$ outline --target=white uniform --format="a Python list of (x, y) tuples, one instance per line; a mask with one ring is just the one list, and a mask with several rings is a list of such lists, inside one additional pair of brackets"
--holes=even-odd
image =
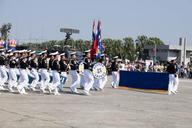
[(119, 84), (119, 77), (118, 64), (116, 60), (114, 60), (114, 63), (113, 61), (111, 66), (112, 72), (112, 84), (111, 82), (112, 87), (117, 88)]
[(24, 86), (25, 87), (29, 85), (29, 81), (28, 74), (26, 70), (27, 69), (20, 69), (20, 75), (18, 87), (18, 90), (20, 94), (26, 94)]
[(53, 75), (53, 82), (51, 86), (50, 87), (51, 90), (54, 90), (54, 95), (59, 95), (58, 90), (59, 85), (60, 87), (60, 74), (55, 70), (52, 71)]
[(50, 86), (50, 77), (49, 73), (47, 69), (42, 68), (41, 71), (41, 84), (40, 88), (43, 92), (44, 93), (45, 93), (45, 89), (49, 86)]
[(77, 92), (77, 87), (80, 83), (80, 76), (77, 72), (76, 70), (72, 70), (71, 69), (70, 74), (72, 78), (72, 83), (70, 87), (72, 92)]
[(5, 86), (5, 82), (7, 82), (8, 78), (7, 71), (7, 67), (6, 69), (5, 65), (0, 65), (0, 86)]
[(52, 84), (49, 88), (50, 90), (54, 90), (54, 95), (61, 95), (58, 93), (58, 89), (60, 85), (60, 75), (58, 71), (60, 70), (59, 60), (58, 62), (58, 60), (54, 60), (52, 64), (52, 68), (51, 66), (52, 70), (52, 72), (53, 80)]
[(18, 85), (17, 79), (17, 75), (16, 68), (10, 68), (8, 73), (9, 77), (8, 83), (8, 87), (11, 93), (12, 91), (13, 93), (13, 87), (17, 87)]
[(30, 72), (33, 77), (33, 80), (31, 84), (30, 85), (31, 89), (35, 90), (35, 89), (37, 86), (39, 82), (39, 75), (37, 69), (33, 68), (32, 68)]
[(173, 91), (176, 92), (178, 91), (179, 79), (177, 74), (174, 79), (173, 86)]
[(90, 89), (93, 87), (94, 81), (94, 77), (91, 71), (87, 69), (85, 69), (84, 72), (84, 81), (85, 79), (84, 87), (84, 91), (87, 93), (89, 93)]
[(78, 93), (77, 88), (77, 87), (80, 83), (80, 76), (78, 72), (77, 73), (78, 65), (76, 61), (77, 60), (71, 60), (70, 64), (71, 68), (70, 72), (72, 79), (72, 83), (70, 87), (71, 91), (74, 93)]
[(114, 88), (117, 88), (119, 84), (119, 72), (117, 71), (113, 71), (112, 74), (112, 83), (111, 83)]
[(47, 92), (44, 90), (49, 87), (50, 85), (51, 87), (50, 79), (50, 75), (47, 69), (48, 65), (47, 63), (47, 59), (45, 58), (44, 57), (41, 61), (41, 67), (39, 68), (41, 68), (40, 72), (41, 76), (41, 83), (40, 88), (43, 93)]

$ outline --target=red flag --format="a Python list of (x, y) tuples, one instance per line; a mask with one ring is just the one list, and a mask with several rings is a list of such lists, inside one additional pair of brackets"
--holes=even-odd
[(97, 51), (98, 46), (98, 42), (96, 37), (95, 28), (95, 21), (93, 22), (92, 33), (92, 40), (93, 44), (92, 42), (91, 56), (92, 60), (94, 58)]

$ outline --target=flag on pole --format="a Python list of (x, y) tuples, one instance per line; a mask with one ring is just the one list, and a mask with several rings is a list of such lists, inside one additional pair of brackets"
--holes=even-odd
[(103, 54), (104, 50), (103, 43), (102, 45), (101, 30), (101, 23), (99, 20), (97, 26), (97, 30), (95, 33), (95, 21), (93, 22), (92, 35), (93, 43), (91, 51), (91, 54), (92, 58), (96, 57), (97, 58), (101, 58), (101, 54)]

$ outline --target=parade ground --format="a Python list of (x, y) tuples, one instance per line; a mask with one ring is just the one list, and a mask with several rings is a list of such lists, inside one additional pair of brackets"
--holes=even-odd
[[(48, 95), (42, 94), (38, 92), (29, 93), (28, 95), (10, 94), (12, 93), (1, 92), (0, 99), (0, 128), (192, 128), (192, 80), (180, 80), (179, 93), (176, 95), (172, 95), (160, 94), (144, 92), (129, 90), (117, 89), (113, 89), (110, 85), (111, 77), (109, 77), (108, 83), (104, 91), (100, 92), (90, 92), (93, 94), (90, 96), (78, 95), (71, 94), (68, 87), (65, 88), (65, 93), (60, 96)], [(70, 81), (70, 77), (66, 85), (69, 86)], [(81, 92), (83, 91), (79, 90)]]

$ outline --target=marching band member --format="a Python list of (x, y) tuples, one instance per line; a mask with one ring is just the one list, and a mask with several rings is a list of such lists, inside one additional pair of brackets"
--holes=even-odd
[(42, 58), (39, 60), (41, 64), (40, 63), (41, 73), (41, 83), (40, 90), (44, 93), (46, 93), (45, 89), (49, 86), (50, 86), (50, 76), (48, 72), (48, 68), (47, 55), (47, 51), (44, 51), (40, 54), (42, 54)]
[[(96, 78), (94, 79), (93, 90), (97, 91), (102, 90), (103, 90), (104, 87), (106, 83), (104, 82), (107, 82), (106, 76), (103, 78), (98, 79)], [(102, 54), (100, 60), (99, 58), (98, 63), (103, 63), (103, 60), (104, 54)]]
[(54, 56), (54, 60), (52, 61), (52, 65), (51, 69), (52, 69), (53, 82), (51, 86), (49, 86), (50, 92), (54, 90), (54, 95), (60, 95), (58, 91), (58, 88), (60, 84), (60, 76), (59, 71), (60, 73), (60, 67), (59, 60), (60, 58), (58, 57), (60, 57), (58, 52), (56, 52), (52, 54)]
[(34, 51), (29, 54), (31, 54), (31, 58), (29, 62), (31, 70), (30, 71), (31, 75), (33, 76), (33, 80), (31, 84), (30, 83), (30, 87), (32, 90), (33, 91), (37, 90), (35, 88), (37, 87), (39, 79), (38, 69), (38, 65), (37, 58), (35, 53), (37, 52), (35, 51)]
[(92, 63), (90, 51), (91, 50), (87, 50), (86, 52), (85, 50), (86, 56), (84, 60), (84, 82), (85, 80), (84, 87), (84, 94), (86, 95), (90, 95), (89, 90), (90, 92), (90, 90), (93, 86), (94, 82), (94, 78), (91, 69), (92, 71)]
[[(80, 76), (80, 88), (83, 89), (84, 89), (84, 84), (85, 82), (83, 72), (82, 72)], [(85, 58), (85, 55), (83, 55), (83, 58)], [(83, 63), (83, 65), (84, 65), (84, 64)]]
[[(107, 74), (102, 78), (101, 79), (101, 83), (99, 85), (99, 89), (102, 90), (103, 90), (107, 82)], [(102, 58), (98, 61), (101, 63), (103, 63), (104, 59), (104, 56), (106, 55), (102, 54), (101, 57)], [(105, 66), (106, 66), (106, 65), (105, 64)]]
[(25, 87), (28, 87), (29, 81), (27, 70), (28, 66), (27, 58), (27, 54), (25, 52), (24, 50), (20, 59), (20, 74), (19, 83), (17, 88), (19, 93), (22, 94), (27, 94), (25, 90)]
[[(49, 56), (48, 70), (50, 76), (54, 75), (53, 74), (53, 67), (54, 55), (58, 53), (57, 51), (53, 53), (51, 53), (49, 54), (50, 58)], [(51, 85), (53, 81), (51, 78), (50, 81)], [(52, 78), (53, 78), (53, 77), (52, 76)]]
[(63, 54), (60, 54), (61, 58), (59, 62), (60, 66), (61, 76), (61, 83), (59, 87), (60, 92), (61, 91), (64, 91), (64, 86), (66, 82), (67, 78), (67, 72), (69, 69), (70, 68), (68, 62), (67, 64), (67, 60), (65, 56), (65, 53), (61, 53)]
[(5, 64), (6, 66), (6, 57), (4, 52), (3, 51), (0, 55), (0, 89), (3, 90), (4, 90), (5, 82), (7, 82), (8, 78), (8, 76), (6, 70), (7, 70)]
[(117, 88), (119, 84), (119, 71), (118, 73), (119, 68), (118, 61), (117, 63), (118, 56), (115, 56), (111, 66), (112, 74), (112, 83), (111, 84), (113, 88)]
[(176, 94), (175, 89), (174, 91), (174, 86), (176, 71), (176, 67), (175, 62), (176, 64), (175, 60), (171, 60), (171, 61), (168, 66), (167, 69), (168, 74), (169, 72), (169, 81), (168, 92), (169, 96), (171, 93)]
[(80, 83), (80, 76), (78, 72), (77, 73), (78, 67), (78, 63), (76, 59), (76, 54), (75, 56), (76, 52), (72, 52), (74, 53), (71, 53), (70, 67), (71, 67), (70, 73), (72, 78), (72, 83), (70, 87), (70, 88), (72, 92), (73, 93), (79, 94), (78, 93), (80, 92), (77, 91), (77, 87)]
[(16, 70), (17, 66), (17, 62), (15, 54), (11, 53), (10, 53), (9, 57), (10, 55), (9, 65), (9, 69), (8, 73), (9, 77), (8, 84), (8, 88), (10, 92), (14, 92), (13, 87), (17, 87), (18, 86), (17, 77), (17, 71)]

